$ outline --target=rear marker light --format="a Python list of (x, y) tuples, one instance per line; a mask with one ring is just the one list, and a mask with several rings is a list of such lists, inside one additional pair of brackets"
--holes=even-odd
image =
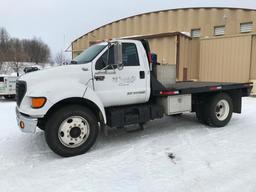
[(161, 90), (160, 95), (175, 95), (179, 94), (179, 91), (162, 91)]
[(244, 84), (245, 87), (249, 87), (254, 85), (251, 83), (247, 84)]
[(211, 92), (212, 91), (221, 90), (223, 88), (220, 86), (216, 87), (210, 87)]

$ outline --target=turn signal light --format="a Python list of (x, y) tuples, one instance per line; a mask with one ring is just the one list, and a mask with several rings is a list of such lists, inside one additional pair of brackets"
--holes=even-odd
[(32, 98), (31, 101), (32, 108), (36, 108), (37, 109), (43, 107), (46, 102), (46, 98), (42, 97), (38, 97), (36, 98)]

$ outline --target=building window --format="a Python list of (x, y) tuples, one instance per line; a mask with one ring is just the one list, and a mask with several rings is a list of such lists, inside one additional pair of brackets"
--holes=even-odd
[(252, 22), (248, 22), (246, 23), (241, 23), (240, 26), (240, 32), (243, 33), (252, 32), (253, 27), (253, 23)]
[(200, 37), (201, 35), (201, 29), (199, 28), (195, 29), (192, 29), (191, 32), (191, 37), (196, 38)]
[(221, 36), (225, 34), (225, 26), (217, 26), (215, 27), (214, 28), (214, 35), (217, 36)]

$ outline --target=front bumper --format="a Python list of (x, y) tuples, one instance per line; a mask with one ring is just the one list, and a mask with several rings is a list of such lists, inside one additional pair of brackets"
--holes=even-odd
[(37, 118), (33, 118), (28, 116), (25, 116), (19, 112), (17, 108), (16, 109), (16, 115), (17, 123), (21, 131), (27, 133), (34, 133), (36, 132), (36, 128), (37, 126), (38, 120)]

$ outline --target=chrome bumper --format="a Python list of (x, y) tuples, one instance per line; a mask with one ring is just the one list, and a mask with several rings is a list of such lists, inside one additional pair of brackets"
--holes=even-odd
[(16, 115), (17, 123), (21, 131), (27, 133), (34, 133), (36, 132), (37, 122), (38, 124), (38, 119), (36, 118), (28, 117), (23, 115), (19, 112), (17, 108), (16, 109)]

